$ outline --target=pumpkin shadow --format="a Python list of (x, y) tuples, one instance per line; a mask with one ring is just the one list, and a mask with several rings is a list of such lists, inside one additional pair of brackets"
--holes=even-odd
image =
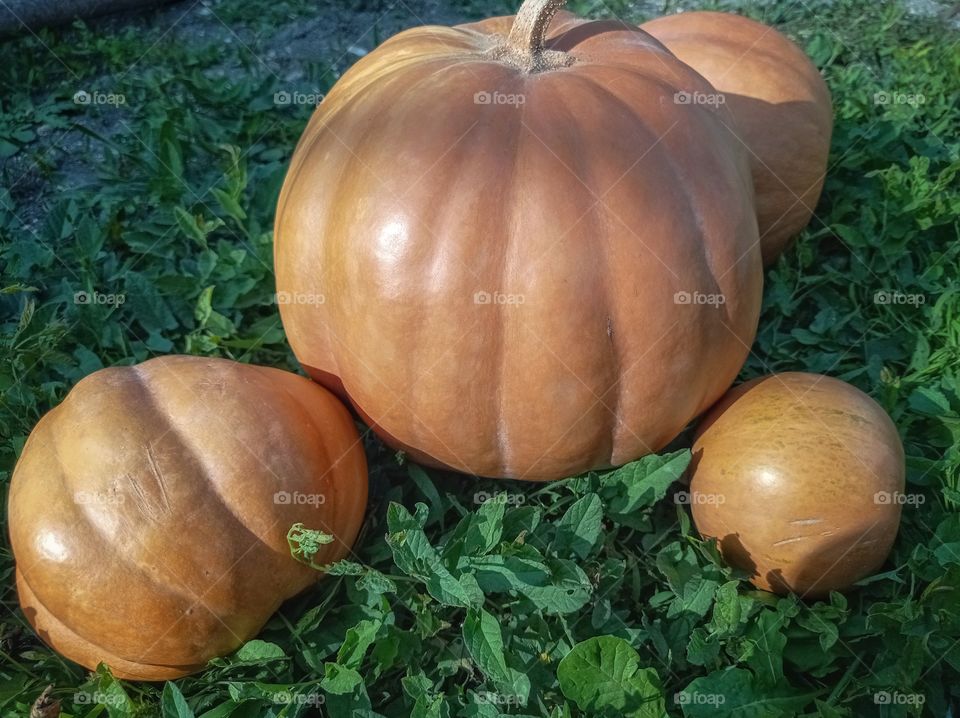
[(750, 553), (743, 544), (740, 538), (739, 534), (729, 534), (721, 538), (718, 538), (717, 543), (721, 553), (727, 563), (752, 577), (759, 575), (757, 566)]
[[(815, 144), (824, 148), (822, 158), (811, 153), (811, 138), (818, 135), (818, 128), (832, 128), (832, 118), (823, 116), (823, 108), (816, 103), (807, 101), (792, 101), (775, 103), (730, 92), (718, 94), (724, 98), (724, 104), (734, 119), (735, 125), (726, 127), (736, 145), (749, 147), (748, 155), (754, 188), (763, 188), (757, 207), (758, 219), (765, 242), (769, 245), (774, 238), (779, 249), (785, 248), (814, 214), (823, 188), (830, 144), (830, 135)], [(777, 174), (781, 169), (769, 159), (779, 157), (798, 158), (798, 173), (784, 174), (784, 180)], [(772, 257), (767, 251), (763, 263), (768, 264)], [(771, 128), (792, 128), (788, 131), (776, 132)], [(782, 239), (774, 236), (791, 229)]]
[[(828, 543), (818, 543), (818, 549), (815, 553), (815, 561), (810, 561), (810, 553), (802, 557), (802, 566), (798, 569), (792, 581), (785, 577), (782, 568), (773, 569), (761, 575), (757, 565), (737, 534), (729, 534), (717, 541), (725, 561), (730, 565), (747, 572), (753, 579), (762, 578), (770, 588), (759, 587), (781, 595), (794, 594), (800, 599), (812, 601), (827, 598), (831, 591), (848, 592), (854, 588), (849, 580), (850, 575), (858, 576), (857, 581), (875, 574), (886, 561), (895, 536), (871, 535), (871, 531), (848, 530), (830, 537)], [(861, 557), (856, 547), (880, 542), (881, 549), (873, 558)]]
[[(611, 33), (626, 32), (632, 35), (637, 35), (638, 26), (616, 19), (603, 19), (581, 24), (556, 34), (549, 38), (545, 44), (548, 49), (565, 52), (570, 52), (578, 45), (599, 36)], [(651, 44), (666, 49), (658, 40), (644, 31)]]

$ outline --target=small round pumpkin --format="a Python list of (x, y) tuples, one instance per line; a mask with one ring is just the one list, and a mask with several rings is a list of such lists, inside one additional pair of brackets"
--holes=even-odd
[(731, 129), (739, 142), (749, 148), (756, 199), (756, 207), (764, 264), (772, 264), (810, 220), (824, 184), (833, 123), (831, 97), (821, 75), (802, 49), (774, 28), (742, 16), (722, 12), (703, 11), (680, 13), (652, 20), (640, 26), (667, 46), (677, 57), (701, 74), (722, 94), (737, 123)]
[(675, 97), (682, 87), (710, 93), (714, 89), (643, 30), (616, 21), (589, 22), (558, 10), (558, 0), (526, 0), (517, 16), (452, 27), (421, 27), (398, 34), (356, 63), (334, 86), (314, 114), (297, 148), (279, 200), (275, 236), (275, 264), (281, 315), (291, 347), (309, 374), (344, 396), (386, 441), (422, 462), (483, 476), (546, 480), (627, 462), (662, 447), (730, 387), (756, 334), (762, 277), (747, 152), (724, 128), (733, 121), (724, 108), (679, 104)]
[(13, 474), (9, 499), (9, 526), (21, 608), (42, 639), (66, 657), (89, 668), (106, 662), (118, 678), (168, 680), (202, 669), (207, 660), (230, 652), (255, 635), (282, 602), (314, 583), (318, 572), (291, 558), (285, 534), (297, 522), (335, 537), (314, 559), (321, 564), (346, 556), (363, 522), (367, 492), (365, 458), (350, 414), (333, 395), (309, 380), (287, 372), (216, 359), (180, 356), (157, 358), (136, 366), (103, 369), (78, 382), (62, 403), (44, 416), (30, 435)]
[(722, 554), (729, 563), (750, 573), (757, 588), (815, 598), (847, 587), (877, 570), (889, 553), (898, 530), (905, 479), (904, 451), (895, 425), (879, 405), (862, 391), (838, 379), (807, 373), (783, 373), (755, 379), (732, 389), (704, 418), (696, 432), (691, 467), (690, 501), (695, 524), (704, 538), (716, 538)]

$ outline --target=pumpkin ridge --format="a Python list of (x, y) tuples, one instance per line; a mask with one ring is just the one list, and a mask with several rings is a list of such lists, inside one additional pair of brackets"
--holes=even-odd
[[(186, 595), (180, 589), (183, 582), (178, 580), (176, 590), (173, 584), (159, 580), (148, 571), (139, 562), (133, 561), (131, 556), (123, 552), (111, 551), (111, 555), (143, 577), (150, 585), (152, 589), (169, 596), (181, 611), (194, 602), (192, 598)], [(99, 538), (101, 544), (110, 547), (112, 543), (111, 537), (106, 534), (80, 502), (73, 501), (78, 517), (77, 523), (82, 522), (92, 534)], [(57, 438), (59, 432), (51, 431), (50, 441), (44, 445), (52, 448), (56, 462), (61, 468), (61, 484), (68, 494), (77, 495), (69, 479), (69, 472), (64, 470)], [(29, 585), (25, 570), (19, 570), (34, 597), (40, 602), (52, 617), (56, 615), (33, 587)], [(71, 629), (72, 633), (95, 646), (94, 639), (75, 629)], [(49, 416), (54, 417), (60, 406), (50, 412)], [(123, 658), (135, 662), (137, 659)]]
[[(65, 624), (49, 608), (30, 584), (25, 574), (17, 568), (16, 573), (16, 581), (27, 589), (34, 602), (39, 605), (45, 613), (46, 621), (52, 625), (48, 625), (44, 631), (48, 637), (44, 641), (59, 651), (57, 644), (63, 643), (58, 639), (54, 641), (54, 631), (59, 635), (67, 634), (99, 654), (108, 653), (111, 657), (147, 668), (168, 669), (173, 673), (178, 673), (177, 677), (201, 670), (205, 664), (197, 665), (187, 665), (144, 663), (133, 659), (125, 658), (93, 642)], [(69, 655), (63, 654), (71, 660), (76, 660)], [(110, 666), (110, 660), (102, 660)]]
[[(354, 164), (359, 160), (353, 148), (347, 145), (334, 133), (328, 127), (329, 122), (324, 122), (308, 137), (313, 121), (312, 117), (300, 142), (305, 144), (302, 150), (299, 143), (293, 155), (296, 165), (291, 164), (278, 203), (278, 208), (275, 216), (274, 251), (275, 277), (280, 268), (278, 247), (281, 243), (281, 227), (285, 224), (284, 220), (290, 196), (300, 184), (300, 174), (313, 154), (317, 140), (321, 137), (324, 131), (332, 133), (346, 149), (349, 156), (342, 163), (335, 181), (331, 181), (331, 193), (330, 200), (324, 207), (321, 213), (321, 221), (318, 234), (322, 235), (329, 225), (332, 208), (339, 206), (340, 195), (347, 190), (346, 183), (341, 180), (350, 175)], [(345, 378), (339, 367), (338, 355), (333, 349), (330, 321), (312, 321), (313, 327), (322, 326), (326, 336), (324, 356), (333, 366), (328, 365), (317, 368), (337, 375), (346, 386)], [(327, 272), (326, 268), (330, 265), (326, 251), (334, 242), (322, 243), (323, 254), (319, 259), (319, 273), (322, 278)], [(346, 104), (337, 107), (330, 111), (331, 117), (345, 110), (354, 100), (362, 97), (361, 92), (347, 99)], [(287, 309), (280, 305), (281, 319), (284, 312), (301, 314), (303, 310), (294, 305)], [(361, 142), (372, 129), (371, 128), (361, 136)], [(299, 285), (294, 285), (294, 292), (300, 289)], [(322, 279), (320, 286), (324, 286)]]
[[(195, 459), (202, 472), (207, 485), (211, 487), (213, 494), (224, 508), (243, 529), (272, 552), (285, 557), (289, 555), (286, 551), (275, 548), (270, 542), (252, 530), (242, 518), (236, 514), (220, 492), (216, 483), (210, 480), (212, 474), (203, 458), (203, 452), (197, 450), (197, 446), (186, 438), (186, 432), (182, 431), (179, 426), (168, 420), (168, 424), (171, 432), (188, 454)], [(137, 375), (138, 383), (146, 393), (151, 407), (158, 411), (163, 404), (157, 400), (156, 395), (141, 373), (143, 364), (137, 364), (131, 367)], [(280, 478), (255, 454), (248, 449), (247, 453), (276, 478)], [(211, 362), (216, 365), (226, 360), (215, 359)], [(168, 412), (165, 416), (175, 416), (175, 412)], [(273, 381), (267, 390), (272, 389)], [(232, 368), (227, 364), (228, 371)]]
[[(427, 263), (439, 254), (439, 248), (447, 241), (446, 228), (443, 218), (449, 203), (441, 201), (424, 204), (409, 201), (405, 193), (395, 193), (383, 182), (371, 191), (375, 196), (382, 197), (402, 210), (406, 218), (410, 219), (411, 230), (427, 258), (421, 268), (427, 269)], [(420, 400), (419, 382), (422, 378), (415, 368), (429, 364), (416, 351), (418, 347), (429, 347), (432, 343), (423, 340), (430, 329), (429, 322), (420, 322), (408, 326), (410, 355), (396, 366), (404, 371), (404, 381), (393, 385), (390, 403), (401, 404), (415, 419), (423, 410)], [(360, 354), (349, 341), (338, 340), (329, 351), (345, 389), (355, 403), (363, 409), (359, 393), (351, 390), (353, 386), (352, 359)], [(461, 69), (461, 65), (477, 63), (459, 63), (452, 65), (446, 65), (406, 86), (400, 88), (401, 92), (389, 100), (398, 114), (406, 110), (405, 100), (412, 102), (411, 107), (416, 108), (419, 94), (417, 89), (434, 81), (437, 73), (454, 69)], [(470, 182), (469, 175), (457, 169), (449, 154), (428, 170), (428, 174), (437, 168), (446, 167), (447, 174), (469, 185), (472, 191), (478, 190)], [(357, 144), (362, 144), (371, 133), (375, 134), (383, 130), (383, 121), (369, 122)], [(467, 139), (458, 143), (460, 153), (468, 158), (476, 153)], [(325, 329), (335, 333), (344, 309), (333, 314)], [(333, 241), (323, 243), (325, 252), (344, 248), (348, 244)], [(461, 259), (459, 265), (466, 267), (477, 280), (482, 277)], [(370, 415), (378, 425), (392, 417)], [(387, 386), (375, 373), (372, 378), (376, 384)], [(349, 355), (344, 363), (340, 361), (345, 350)], [(422, 431), (431, 436), (437, 436), (427, 428)], [(349, 324), (353, 318), (346, 315), (345, 320)], [(350, 158), (347, 163), (352, 165), (356, 158)], [(342, 187), (344, 192), (350, 192), (349, 187)], [(339, 368), (342, 363), (346, 368), (341, 372)], [(384, 427), (387, 431), (396, 427)], [(484, 64), (496, 66), (493, 62)]]
[[(666, 151), (658, 152), (663, 139), (681, 121), (677, 119), (664, 135), (659, 134), (648, 126), (645, 120), (622, 97), (605, 86), (598, 77), (586, 73), (581, 76), (590, 82), (594, 88), (607, 96), (611, 102), (622, 108), (637, 121), (637, 127), (642, 130), (647, 137), (653, 139), (648, 153), (654, 153), (663, 159), (663, 164), (668, 168), (675, 186), (680, 188), (684, 204), (688, 209), (688, 215), (694, 218), (698, 237), (705, 238), (707, 234), (704, 228), (702, 215), (686, 182), (687, 177), (681, 169), (672, 152)], [(708, 242), (702, 241), (697, 243), (705, 266), (710, 272), (711, 276), (715, 278), (715, 271), (709, 259)], [(649, 79), (644, 73), (628, 73), (636, 79), (646, 83)], [(656, 260), (663, 263), (653, 250), (643, 244)], [(667, 268), (676, 278), (677, 274), (672, 266)], [(628, 174), (634, 170), (635, 166), (628, 169)]]
[[(434, 368), (436, 361), (428, 362), (423, 360), (422, 348), (431, 347), (431, 342), (423, 341), (424, 335), (429, 333), (430, 326), (428, 321), (421, 321), (408, 328), (412, 329), (409, 345), (412, 354), (403, 362), (404, 372), (403, 390), (399, 391), (396, 384), (391, 388), (404, 408), (413, 416), (415, 423), (422, 423), (419, 419), (423, 407), (418, 405), (418, 384), (424, 376), (420, 368), (427, 365), (427, 375)], [(443, 226), (437, 226), (438, 218), (442, 217), (446, 203), (440, 201), (411, 209), (409, 201), (405, 192), (391, 198), (402, 207), (405, 217), (414, 219), (418, 240), (429, 245), (429, 250), (423, 253), (432, 259), (438, 255), (438, 247), (444, 243)], [(435, 71), (418, 78), (405, 90), (404, 97), (416, 100), (419, 88), (432, 82), (438, 72), (459, 67), (460, 63), (451, 65), (445, 64)], [(442, 155), (440, 160), (427, 170), (427, 174), (433, 172), (446, 156)], [(464, 149), (468, 149), (466, 142), (458, 142)], [(457, 178), (466, 177), (466, 173), (457, 173)], [(467, 132), (471, 132), (476, 126), (476, 122)], [(429, 428), (424, 427), (427, 433), (433, 433)], [(377, 383), (384, 383), (378, 376)], [(383, 128), (374, 125), (378, 131)], [(424, 179), (422, 175), (417, 183)], [(417, 435), (418, 444), (421, 436)]]
[[(620, 379), (624, 365), (622, 348), (620, 342), (621, 332), (615, 331), (610, 290), (600, 278), (609, 276), (611, 264), (608, 251), (610, 237), (609, 222), (604, 219), (609, 210), (604, 201), (605, 190), (591, 181), (595, 174), (593, 162), (586, 160), (582, 153), (572, 152), (575, 175), (590, 194), (593, 202), (584, 217), (596, 232), (591, 234), (594, 254), (601, 258), (602, 269), (593, 275), (594, 286), (590, 296), (602, 296), (608, 341), (602, 346), (609, 347), (609, 355), (613, 361), (602, 361), (611, 381), (604, 382), (605, 388), (599, 387), (599, 394), (578, 376), (576, 378), (588, 387), (595, 400), (568, 431), (572, 430), (598, 402), (605, 409), (608, 416), (603, 434), (608, 437), (608, 448), (599, 447), (591, 457), (592, 464), (601, 462), (611, 465), (617, 446), (616, 435), (617, 427), (621, 424), (620, 417), (623, 383)], [(568, 125), (576, 136), (586, 141), (590, 138), (579, 119), (566, 108), (572, 105), (567, 101), (557, 103), (558, 108), (563, 108)], [(572, 73), (566, 79), (569, 84), (575, 80), (582, 87), (601, 90), (612, 97), (612, 93), (597, 84), (595, 79), (587, 75)], [(608, 404), (607, 397), (613, 389), (614, 393), (612, 406)], [(554, 88), (557, 95), (565, 100), (564, 93)], [(629, 115), (634, 118), (636, 114), (630, 110)]]
[[(708, 271), (716, 289), (720, 290), (720, 280), (734, 269), (738, 263), (755, 248), (759, 249), (759, 239), (753, 239), (749, 242), (738, 242), (737, 257), (732, 265), (722, 269), (715, 265), (717, 260), (711, 252), (713, 241), (701, 241), (697, 243), (705, 267)], [(737, 157), (730, 157), (737, 169), (738, 179), (742, 180), (743, 192), (752, 197), (754, 192), (748, 158), (745, 150), (736, 145), (731, 145)], [(688, 182), (689, 174), (682, 171), (672, 152), (663, 153), (670, 166), (675, 179), (682, 180), (678, 183), (681, 188), (688, 207), (697, 208)], [(711, 110), (695, 106), (684, 106), (685, 110), (696, 108), (700, 114), (695, 121), (697, 126), (709, 125), (719, 133), (725, 134), (731, 131), (723, 117), (715, 117)], [(703, 212), (691, 212), (695, 220), (698, 235), (705, 240), (711, 239), (711, 234), (706, 231)], [(630, 106), (622, 97), (613, 95), (615, 99), (629, 110)], [(640, 124), (646, 128), (646, 123), (642, 117), (638, 117)], [(633, 77), (640, 75), (647, 79), (644, 73), (632, 72)], [(727, 119), (735, 125), (735, 118), (728, 115)], [(755, 222), (755, 215), (751, 213), (743, 218), (751, 217)], [(704, 123), (702, 118), (707, 118), (708, 122)], [(704, 80), (705, 84), (710, 87), (709, 82)], [(675, 125), (680, 123), (679, 119)]]
[[(695, 201), (688, 182), (688, 175), (683, 172), (671, 151), (658, 152), (673, 177), (673, 186), (680, 188), (684, 203), (688, 210), (686, 214), (694, 219), (697, 236), (706, 240), (712, 236), (704, 224), (701, 206)], [(665, 143), (659, 142), (670, 130), (661, 135), (649, 127), (644, 117), (633, 110), (631, 104), (604, 84), (603, 79), (590, 70), (591, 65), (584, 65), (583, 71), (578, 77), (589, 82), (592, 87), (637, 120), (637, 124), (652, 141), (668, 149)], [(723, 276), (714, 265), (714, 259), (709, 250), (711, 242), (699, 240), (696, 244), (705, 274), (713, 284), (712, 289), (720, 291), (719, 278)], [(612, 432), (611, 465), (615, 465), (620, 462), (613, 460), (622, 448), (623, 440), (639, 439), (648, 453), (660, 448), (647, 444), (633, 428), (624, 423), (624, 429), (617, 436), (614, 425)], [(631, 80), (642, 86), (635, 91), (645, 95), (642, 85), (652, 82), (657, 85), (664, 85), (660, 81), (628, 65), (617, 63), (609, 66), (592, 65), (599, 68), (613, 67), (624, 70)], [(701, 386), (701, 396), (697, 404), (699, 408), (698, 414), (710, 406), (711, 402), (704, 402), (704, 397), (712, 393), (716, 398), (723, 394), (728, 382), (711, 393), (709, 386)], [(626, 375), (620, 374), (618, 382), (618, 403), (621, 398)], [(741, 258), (758, 246), (754, 241), (744, 252), (737, 252)], [(657, 261), (663, 262), (653, 251), (644, 245)], [(729, 315), (730, 307), (724, 304), (724, 311)], [(700, 125), (702, 119), (690, 120)], [(676, 120), (671, 128), (684, 120)], [(713, 118), (708, 115), (707, 120), (714, 122)], [(676, 273), (670, 266), (670, 270), (676, 277)], [(701, 113), (710, 111), (702, 108)], [(693, 288), (680, 287), (689, 291)], [(735, 374), (729, 381), (735, 380)]]
[[(492, 323), (494, 331), (489, 333), (496, 337), (492, 353), (497, 359), (491, 372), (496, 374), (495, 421), (494, 425), (498, 472), (509, 476), (513, 471), (513, 451), (506, 426), (506, 414), (505, 407), (507, 400), (504, 388), (508, 370), (507, 361), (507, 321), (506, 306), (498, 304), (496, 313), (489, 313), (488, 322)], [(516, 128), (509, 134), (513, 137), (511, 158), (506, 165), (511, 169), (501, 186), (502, 196), (509, 197), (516, 186), (520, 156), (526, 126), (524, 120), (526, 108), (525, 103), (518, 108)], [(517, 206), (508, 202), (500, 202), (501, 215), (498, 225), (509, 227), (505, 233), (502, 250), (497, 253), (500, 263), (498, 274), (500, 286), (505, 287), (510, 256), (509, 250), (517, 222), (510, 210)], [(526, 85), (525, 77), (518, 75), (521, 85)]]
[[(322, 236), (335, 218), (336, 208), (348, 204), (342, 201), (342, 196), (351, 191), (350, 184), (339, 180), (356, 174), (358, 163), (362, 170), (373, 176), (377, 184), (373, 193), (382, 193), (386, 183), (382, 182), (378, 174), (364, 162), (355, 149), (337, 138), (347, 149), (349, 156), (343, 164), (337, 182), (333, 183), (332, 197), (323, 212), (323, 222), (317, 234)], [(354, 395), (350, 390), (349, 372), (341, 369), (341, 358), (342, 348), (336, 348), (338, 344), (347, 345), (335, 329), (337, 318), (334, 311), (325, 309), (326, 321), (320, 322), (315, 319), (310, 323), (315, 325), (322, 324), (326, 335), (324, 356), (332, 365), (332, 369), (325, 367), (316, 367), (334, 374), (340, 378), (345, 390), (350, 396)], [(326, 261), (331, 258), (328, 253), (343, 245), (336, 242), (322, 242), (321, 275), (327, 275), (329, 267), (343, 261), (343, 252), (332, 262)], [(390, 97), (394, 107), (405, 97), (413, 97), (416, 89), (426, 79), (422, 78), (411, 85), (398, 84), (397, 88)], [(380, 122), (369, 122), (366, 128), (355, 141), (355, 146), (364, 146), (371, 135), (382, 131)], [(301, 167), (306, 163), (306, 159), (313, 150), (313, 145), (323, 134), (318, 131), (313, 137), (308, 151), (304, 153)], [(418, 211), (412, 215), (419, 225), (430, 227)], [(402, 197), (389, 192), (391, 200), (404, 206)], [(347, 370), (351, 366), (355, 351), (351, 348), (346, 364)], [(297, 176), (284, 180), (292, 189), (297, 183)], [(409, 64), (436, 62), (437, 57), (426, 61), (421, 58)], [(334, 109), (333, 114), (345, 111), (346, 105)], [(442, 241), (442, 237), (438, 237), (432, 230), (427, 233), (433, 238)], [(356, 93), (348, 102), (361, 97), (362, 93)], [(275, 225), (280, 227), (281, 221), (279, 213)], [(402, 399), (409, 402), (411, 398), (409, 394)], [(392, 71), (388, 74), (396, 77), (396, 73)], [(279, 243), (275, 242), (275, 254)], [(407, 387), (411, 385), (408, 376)]]
[[(402, 47), (393, 47), (397, 45), (402, 45), (411, 41), (422, 42), (427, 39), (432, 42), (442, 43), (447, 42), (451, 43), (464, 41), (468, 42), (476, 36), (490, 35), (458, 26), (447, 26), (436, 24), (425, 24), (407, 28), (388, 38), (375, 48), (377, 51), (384, 50), (400, 55)], [(440, 48), (434, 51), (437, 55), (446, 50), (466, 51), (468, 47), (452, 47), (446, 44), (441, 52)], [(363, 59), (370, 57), (368, 53)]]
[[(337, 482), (328, 479), (339, 463), (353, 448), (353, 444), (339, 457), (333, 461), (329, 460), (331, 456), (330, 449), (325, 440), (328, 436), (321, 431), (310, 408), (305, 405), (297, 394), (293, 392), (286, 386), (281, 377), (276, 381), (270, 376), (271, 368), (251, 365), (259, 373), (268, 378), (271, 384), (279, 387), (297, 408), (320, 439), (316, 443), (324, 460), (323, 464), (329, 467), (325, 473), (317, 479), (318, 489), (323, 485), (324, 493), (330, 493), (329, 503), (334, 506), (341, 507), (341, 498), (337, 489)], [(342, 528), (338, 525), (334, 527), (320, 526), (321, 530), (333, 536), (335, 540), (328, 548), (322, 549), (325, 555), (336, 555), (337, 544), (343, 544), (348, 554), (351, 550), (351, 545), (342, 538)], [(329, 563), (333, 561), (321, 560), (318, 556), (316, 563)], [(336, 516), (343, 515), (338, 512)]]
[[(333, 105), (321, 119), (322, 103), (308, 121), (306, 127), (291, 156), (291, 162), (284, 184), (284, 190), (288, 184), (292, 187), (296, 184), (302, 169), (312, 154), (316, 141), (323, 135), (324, 131), (331, 133), (345, 146), (355, 159), (355, 149), (343, 142), (329, 127), (331, 119), (352, 107), (356, 102), (366, 97), (365, 92), (370, 85), (377, 85), (380, 89), (399, 77), (406, 71), (421, 64), (442, 61), (456, 53), (452, 53), (426, 57), (415, 55), (403, 61), (396, 61), (380, 74), (368, 73), (372, 75), (363, 83), (363, 72), (356, 80), (352, 79), (350, 72), (346, 73), (337, 86), (348, 80), (336, 95), (332, 90), (322, 102)], [(279, 227), (287, 207), (288, 193), (283, 191), (278, 199), (277, 210), (275, 214), (275, 227)], [(366, 132), (361, 136), (362, 140), (370, 132)], [(341, 100), (341, 95), (347, 95)]]
[[(286, 557), (288, 553), (275, 547), (269, 542), (252, 530), (233, 509), (220, 492), (217, 483), (211, 480), (212, 473), (203, 458), (203, 452), (197, 450), (197, 446), (186, 438), (186, 433), (170, 420), (166, 420), (169, 430), (183, 448), (185, 454), (189, 455), (195, 462), (202, 472), (205, 485), (211, 489), (211, 493), (223, 507), (225, 511), (247, 534), (255, 539), (255, 543), (260, 543), (271, 552)], [(156, 395), (143, 374), (143, 363), (131, 366), (137, 379), (137, 384), (145, 393), (149, 406), (162, 417), (173, 417), (175, 412), (161, 412), (162, 404), (158, 401)], [(248, 454), (278, 479), (273, 471), (253, 453), (248, 448)], [(219, 364), (221, 360), (214, 360), (213, 364)], [(253, 544), (246, 549), (248, 553), (252, 548)]]

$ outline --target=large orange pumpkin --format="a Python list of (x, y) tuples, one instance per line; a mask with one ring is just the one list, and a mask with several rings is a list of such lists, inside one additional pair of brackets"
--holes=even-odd
[(544, 480), (623, 463), (662, 447), (722, 394), (738, 373), (754, 337), (760, 304), (762, 276), (748, 162), (742, 144), (730, 142), (726, 109), (678, 103), (679, 92), (713, 93), (712, 87), (644, 31), (615, 21), (591, 22), (556, 12), (562, 1), (528, 0), (516, 17), (497, 18), (465, 26), (415, 28), (398, 34), (361, 60), (334, 86), (309, 122), (292, 160), (277, 210), (275, 259), (280, 310), (292, 349), (311, 376), (346, 396), (381, 436), (421, 461), (479, 475)]
[(132, 367), (103, 369), (79, 382), (60, 405), (44, 416), (29, 437), (12, 477), (9, 501), (9, 524), (20, 602), (26, 616), (44, 641), (67, 657), (91, 669), (104, 661), (118, 677), (161, 681), (200, 670), (209, 659), (230, 652), (257, 633), (281, 602), (312, 584), (318, 573), (291, 558), (285, 534), (297, 521), (336, 537), (314, 559), (322, 564), (343, 558), (356, 538), (365, 510), (367, 483), (363, 451), (349, 412), (328, 392), (307, 379), (286, 372), (215, 359), (167, 356)]
[(833, 378), (807, 373), (784, 373), (756, 379), (734, 388), (709, 412), (699, 426), (693, 447), (690, 499), (695, 524), (703, 536), (717, 539), (726, 561), (751, 573), (753, 584), (765, 589), (814, 597), (845, 588), (875, 571), (887, 557), (897, 533), (904, 493), (904, 451), (894, 423), (875, 401), (851, 385)]
[(652, 20), (640, 26), (667, 46), (675, 55), (705, 77), (723, 96), (737, 123), (731, 129), (737, 140), (749, 148), (756, 195), (757, 216), (764, 262), (769, 265), (782, 253), (796, 234), (809, 222), (823, 187), (832, 130), (832, 108), (829, 90), (813, 63), (797, 45), (770, 26), (732, 13), (708, 12), (685, 12)]

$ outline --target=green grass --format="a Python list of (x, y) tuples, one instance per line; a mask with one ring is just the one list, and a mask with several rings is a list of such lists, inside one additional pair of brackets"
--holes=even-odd
[[(9, 545), (0, 546), (0, 716), (24, 716), (41, 689), (52, 683), (67, 716), (248, 716), (349, 715), (348, 706), (389, 716), (601, 715), (604, 697), (627, 706), (611, 715), (757, 716), (944, 716), (960, 698), (960, 306), (958, 219), (960, 212), (960, 53), (957, 34), (934, 21), (906, 17), (901, 6), (854, 0), (833, 6), (783, 1), (746, 11), (786, 29), (821, 66), (834, 96), (836, 124), (827, 185), (815, 219), (799, 241), (767, 275), (761, 330), (742, 377), (791, 368), (832, 374), (867, 390), (890, 412), (901, 431), (908, 457), (908, 490), (924, 502), (905, 508), (901, 533), (884, 573), (851, 594), (812, 604), (755, 591), (700, 541), (668, 490), (687, 458), (683, 451), (610, 473), (539, 486), (424, 473), (367, 436), (374, 498), (359, 557), (277, 614), (256, 642), (173, 686), (122, 683), (63, 661), (40, 643), (17, 608)], [(98, 34), (81, 26), (0, 44), (0, 157), (3, 161), (0, 203), (0, 482), (5, 484), (32, 425), (82, 377), (103, 366), (137, 362), (169, 352), (216, 355), (295, 369), (272, 298), (272, 220), (279, 182), (311, 108), (273, 104), (275, 91), (325, 91), (343, 60), (333, 53), (288, 79), (289, 67), (258, 59), (271, 26), (313, 16), (312, 3), (230, 0), (211, 7), (243, 40), (180, 43), (162, 27)], [(125, 96), (123, 105), (78, 105), (72, 98), (80, 90)], [(459, 7), (466, 18), (502, 11), (502, 3), (473, 0)], [(123, 295), (122, 304), (77, 304), (76, 292)], [(880, 91), (924, 96), (921, 104), (875, 104)], [(423, 535), (432, 547), (410, 555), (398, 533)], [(921, 296), (914, 304), (877, 303), (878, 291)], [(641, 21), (625, 2), (594, 10)], [(476, 494), (499, 491), (510, 501), (477, 504)], [(591, 672), (591, 654), (621, 673)], [(696, 696), (724, 696), (721, 706)]]

